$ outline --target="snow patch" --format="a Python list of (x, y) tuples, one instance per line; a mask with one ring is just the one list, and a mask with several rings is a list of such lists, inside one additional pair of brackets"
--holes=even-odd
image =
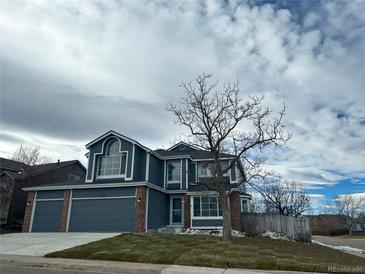
[(312, 240), (312, 244), (313, 243), (324, 246), (334, 249), (344, 251), (357, 253), (361, 254), (365, 254), (365, 250), (357, 248), (355, 248), (347, 246), (335, 246), (327, 244), (314, 240)]
[[(223, 237), (223, 231), (220, 229), (213, 230), (205, 229), (193, 229), (189, 228), (179, 234), (199, 235), (211, 235), (219, 237)], [(236, 230), (232, 230), (232, 236), (235, 237), (245, 237), (245, 234), (241, 232)]]
[(284, 240), (289, 241), (290, 239), (285, 235), (280, 233), (269, 231), (267, 231), (263, 233), (262, 236), (268, 238), (278, 240)]

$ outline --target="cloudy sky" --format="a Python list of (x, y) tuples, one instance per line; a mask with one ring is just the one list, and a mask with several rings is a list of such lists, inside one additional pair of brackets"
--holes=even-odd
[(1, 27), (1, 114), (0, 156), (10, 156), (19, 144), (39, 145), (44, 153), (56, 160), (79, 159), (86, 164), (84, 144), (112, 128), (152, 148), (167, 147), (185, 131), (175, 125), (171, 114), (163, 110), (167, 103), (184, 95), (178, 83), (192, 79), (198, 74), (204, 72), (211, 73), (222, 82), (239, 80), (242, 94), (265, 94), (265, 103), (277, 110), (284, 101), (288, 107), (286, 122), (293, 137), (283, 150), (268, 154), (268, 165), (288, 178), (302, 181), (317, 205), (326, 203), (326, 198), (338, 193), (365, 193), (365, 48), (365, 1), (153, 1), (1, 1), (0, 17)]

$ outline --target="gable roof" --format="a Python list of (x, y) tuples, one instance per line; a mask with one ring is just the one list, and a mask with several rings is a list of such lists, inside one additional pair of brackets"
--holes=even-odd
[(25, 164), (17, 161), (0, 157), (0, 169), (2, 170), (6, 169), (7, 170), (16, 171), (20, 171), (25, 168), (29, 166)]
[[(163, 157), (189, 157), (193, 160), (198, 160), (211, 159), (215, 158), (213, 153), (209, 151), (199, 150), (191, 150), (185, 151), (187, 150), (175, 151), (171, 151), (162, 149), (158, 149), (154, 151)], [(224, 153), (220, 153), (220, 158), (232, 158), (236, 156)]]
[(112, 130), (110, 130), (87, 144), (86, 143), (86, 148), (88, 148), (92, 145), (109, 136), (116, 136), (120, 138), (130, 142), (139, 146), (144, 149), (148, 151), (150, 151), (152, 150), (145, 146), (144, 146), (135, 140), (117, 132)]
[(179, 146), (183, 146), (191, 148), (189, 149), (192, 150), (203, 150), (199, 148), (185, 142), (181, 141), (177, 143), (171, 147), (166, 150), (171, 151), (176, 151)]
[[(2, 171), (0, 174), (6, 173), (8, 175), (16, 179), (23, 179), (29, 176), (32, 176), (46, 172), (66, 166), (72, 164), (77, 163), (86, 171), (86, 169), (81, 162), (77, 160), (63, 161), (52, 163), (43, 164), (31, 166), (20, 162), (0, 157), (0, 170)], [(10, 167), (22, 167), (18, 169), (6, 170)]]
[[(166, 150), (162, 149), (153, 150), (141, 144), (135, 140), (117, 132), (112, 130), (110, 130), (87, 144), (86, 145), (87, 150), (94, 144), (110, 136), (115, 136), (130, 142), (138, 146), (148, 152), (154, 155), (158, 158), (162, 160), (172, 158), (191, 158), (192, 160), (207, 159), (213, 159), (214, 155), (213, 153), (195, 147), (184, 142), (180, 142)], [(177, 147), (183, 144), (192, 148), (191, 150), (173, 150)], [(222, 158), (232, 158), (236, 156), (225, 153), (221, 153), (220, 156)]]

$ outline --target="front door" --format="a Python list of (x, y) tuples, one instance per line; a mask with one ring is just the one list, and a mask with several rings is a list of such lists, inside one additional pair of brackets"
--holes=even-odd
[(181, 225), (182, 223), (182, 198), (180, 197), (171, 197), (171, 212), (170, 221), (171, 225)]

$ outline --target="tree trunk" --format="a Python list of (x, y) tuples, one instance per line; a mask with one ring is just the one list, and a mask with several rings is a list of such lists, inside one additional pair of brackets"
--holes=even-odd
[(231, 214), (230, 205), (229, 196), (224, 189), (221, 191), (220, 192), (220, 197), (222, 205), (223, 225), (223, 240), (230, 240), (232, 237), (232, 231), (231, 218)]

